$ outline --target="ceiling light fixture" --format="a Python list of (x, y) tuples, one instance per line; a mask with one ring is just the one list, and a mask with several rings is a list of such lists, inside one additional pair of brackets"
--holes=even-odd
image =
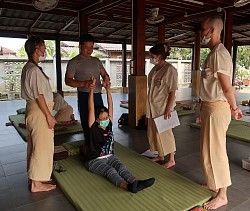
[(59, 0), (33, 0), (32, 4), (33, 4), (34, 7), (38, 10), (44, 11), (48, 11), (54, 9), (57, 5)]
[(203, 5), (204, 5), (204, 3), (199, 1), (193, 0), (182, 0), (184, 1), (196, 4)]

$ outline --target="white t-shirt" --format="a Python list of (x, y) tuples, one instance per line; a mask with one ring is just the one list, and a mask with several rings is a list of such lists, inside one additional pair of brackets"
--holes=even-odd
[(200, 96), (202, 101), (206, 101), (210, 102), (217, 101), (227, 101), (226, 97), (224, 95), (220, 82), (219, 83), (217, 72), (224, 74), (230, 77), (230, 81), (232, 81), (232, 76), (233, 70), (232, 59), (228, 51), (224, 46), (224, 45), (220, 43), (212, 49), (212, 50), (208, 55), (204, 63), (201, 74), (201, 83)]
[(39, 68), (35, 64), (31, 62), (27, 62), (23, 68), (22, 70), (21, 79), (21, 97), (26, 100), (34, 100), (38, 98), (40, 94), (43, 94), (44, 98), (47, 103), (53, 103), (53, 95), (51, 86), (49, 82), (49, 79), (45, 77), (45, 76)]

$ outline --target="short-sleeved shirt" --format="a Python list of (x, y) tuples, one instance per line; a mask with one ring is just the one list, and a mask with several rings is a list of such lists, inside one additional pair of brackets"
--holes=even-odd
[(53, 95), (51, 86), (49, 82), (49, 79), (44, 75), (42, 71), (38, 66), (31, 62), (27, 62), (29, 63), (26, 63), (22, 70), (21, 79), (21, 97), (26, 100), (34, 100), (38, 98), (41, 93), (44, 97), (46, 102), (51, 103), (53, 102)]
[[(79, 81), (83, 81), (90, 80), (92, 73), (96, 79), (96, 87), (94, 91), (94, 93), (100, 93), (102, 89), (102, 86), (100, 80), (100, 70), (104, 68), (101, 62), (98, 58), (92, 57), (85, 57), (79, 54), (79, 55), (70, 60), (67, 65), (66, 74), (74, 74), (74, 79), (78, 80)], [(76, 89), (80, 92), (89, 92), (89, 89), (84, 87), (79, 87)]]
[(224, 96), (222, 88), (217, 75), (218, 72), (226, 75), (230, 77), (230, 81), (232, 81), (232, 76), (233, 70), (232, 59), (228, 51), (224, 46), (224, 45), (220, 43), (212, 49), (212, 50), (208, 55), (203, 65), (203, 66), (201, 74), (201, 83), (200, 96), (202, 101), (206, 101), (210, 102), (215, 101), (227, 101), (226, 97)]
[(67, 107), (68, 105), (68, 104), (64, 99), (59, 93), (53, 93), (54, 103), (53, 110), (58, 111), (62, 109)]
[(114, 154), (113, 153), (114, 137), (112, 130), (112, 122), (109, 123), (108, 127), (104, 130), (97, 125), (99, 124), (95, 121), (91, 127), (90, 130), (90, 141), (89, 152), (87, 156), (87, 160), (91, 160), (96, 158), (105, 156)]
[[(147, 118), (154, 118), (163, 115), (165, 111), (168, 100), (169, 93), (178, 89), (177, 85), (178, 81), (178, 76), (177, 69), (173, 66), (170, 63), (166, 62), (163, 67), (159, 70), (156, 69), (156, 66), (152, 68), (148, 76), (148, 90), (146, 114)], [(174, 109), (175, 103), (172, 106), (172, 110)]]

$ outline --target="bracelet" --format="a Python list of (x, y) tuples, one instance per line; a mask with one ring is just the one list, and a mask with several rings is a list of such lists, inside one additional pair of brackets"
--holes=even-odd
[(231, 108), (231, 110), (235, 112), (238, 108), (237, 106), (235, 109)]

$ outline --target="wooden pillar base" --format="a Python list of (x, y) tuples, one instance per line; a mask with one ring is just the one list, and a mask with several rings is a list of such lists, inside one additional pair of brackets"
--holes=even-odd
[(192, 82), (192, 96), (197, 97), (200, 95), (200, 83), (201, 71), (198, 71), (194, 70), (191, 72)]
[(133, 128), (134, 128), (138, 125), (138, 121), (146, 112), (146, 108), (147, 88), (147, 76), (145, 75), (129, 75), (128, 79), (129, 95), (129, 121), (129, 126)]

